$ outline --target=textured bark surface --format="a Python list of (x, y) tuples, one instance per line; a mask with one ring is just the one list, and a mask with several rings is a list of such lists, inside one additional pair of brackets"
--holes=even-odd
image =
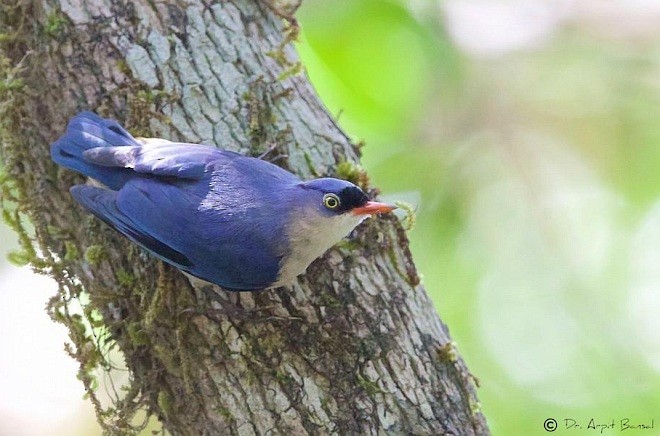
[[(129, 391), (108, 411), (96, 402), (100, 421), (110, 433), (129, 432), (132, 413), (141, 406), (157, 416), (172, 434), (313, 434), (342, 433), (486, 434), (488, 430), (479, 409), (472, 380), (418, 279), (402, 226), (394, 216), (368, 220), (353, 235), (314, 263), (293, 287), (251, 294), (195, 292), (179, 272), (155, 260), (74, 205), (67, 188), (83, 180), (69, 171), (58, 169), (49, 159), (48, 145), (61, 134), (69, 117), (85, 108), (118, 119), (135, 134), (211, 144), (253, 155), (277, 144), (278, 163), (305, 178), (335, 174), (338, 162), (358, 162), (359, 153), (326, 112), (300, 68), (296, 54), (288, 42), (296, 28), (287, 28), (273, 4), (296, 5), (300, 2), (201, 1), (39, 0), (5, 0), (0, 8), (1, 49), (0, 101), (2, 150), (18, 211), (29, 216), (37, 228), (33, 243), (42, 252), (31, 259), (36, 268), (54, 276), (61, 283), (61, 293), (50, 305), (51, 314), (71, 327), (72, 353), (81, 363), (81, 379), (91, 391), (93, 382), (90, 371), (104, 362), (104, 344), (117, 344), (131, 373)], [(85, 320), (104, 333), (103, 337), (79, 331), (66, 303), (83, 295)]]

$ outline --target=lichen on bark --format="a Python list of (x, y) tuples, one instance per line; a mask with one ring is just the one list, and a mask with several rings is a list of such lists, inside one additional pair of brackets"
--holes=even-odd
[[(73, 204), (67, 190), (82, 177), (56, 167), (49, 159), (48, 144), (60, 135), (70, 115), (87, 108), (119, 120), (137, 135), (206, 143), (254, 155), (275, 146), (279, 164), (305, 178), (342, 173), (367, 183), (366, 174), (358, 167), (359, 147), (349, 141), (315, 96), (290, 43), (295, 24), (255, 1), (239, 0), (207, 4), (199, 1), (163, 2), (108, 0), (14, 0), (0, 4), (0, 134), (5, 172), (1, 179), (4, 217), (14, 224), (23, 242), (22, 258), (40, 272), (54, 276), (61, 288), (48, 305), (51, 316), (69, 327), (71, 343), (66, 350), (80, 362), (80, 375), (105, 430), (114, 434), (137, 432), (142, 426), (134, 421), (141, 410), (158, 418), (169, 432), (176, 434), (350, 433), (487, 434), (484, 418), (478, 410), (472, 379), (459, 356), (449, 359), (453, 346), (417, 276), (403, 228), (395, 217), (370, 220), (356, 230), (348, 243), (340, 244), (310, 266), (307, 273), (290, 287), (250, 294), (196, 292), (177, 270), (157, 261)], [(98, 371), (113, 371), (111, 348), (120, 350), (130, 375), (124, 390), (105, 405), (95, 391)], [(32, 234), (23, 223), (27, 217), (35, 226)]]

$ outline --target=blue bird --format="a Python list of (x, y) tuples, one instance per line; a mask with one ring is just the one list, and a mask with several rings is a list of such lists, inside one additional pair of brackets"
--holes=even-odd
[(137, 140), (116, 121), (102, 118), (91, 112), (83, 112), (71, 119), (64, 135), (51, 145), (51, 156), (56, 163), (100, 182), (104, 186), (74, 185), (70, 191), (75, 200), (100, 219), (159, 258), (192, 276), (234, 291), (267, 289), (287, 285), (304, 272), (310, 263), (346, 235), (369, 215), (393, 211), (396, 207), (370, 200), (362, 190), (350, 182), (332, 178), (323, 178), (304, 182), (294, 175), (266, 161), (205, 145), (176, 143), (160, 139)]

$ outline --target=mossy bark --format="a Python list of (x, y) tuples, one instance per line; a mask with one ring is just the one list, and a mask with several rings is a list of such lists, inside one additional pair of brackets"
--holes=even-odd
[[(369, 220), (353, 232), (352, 242), (340, 244), (310, 266), (306, 275), (291, 287), (251, 294), (196, 292), (181, 273), (152, 258), (75, 205), (67, 189), (82, 178), (51, 163), (48, 145), (61, 134), (69, 117), (84, 108), (118, 119), (135, 134), (211, 144), (253, 155), (275, 145), (280, 164), (304, 178), (335, 174), (339, 162), (357, 163), (360, 151), (344, 135), (321, 104), (301, 69), (291, 43), (296, 27), (274, 0), (268, 4), (245, 0), (214, 2), (185, 1), (169, 2), (106, 0), (7, 0), (0, 5), (0, 134), (5, 171), (2, 203), (6, 218), (22, 236), (25, 256), (37, 270), (54, 276), (61, 290), (48, 307), (52, 317), (70, 327), (72, 344), (68, 351), (81, 362), (80, 376), (97, 408), (99, 421), (110, 434), (135, 431), (134, 414), (141, 408), (158, 417), (172, 434), (312, 434), (341, 433), (487, 434), (487, 427), (478, 407), (473, 382), (418, 279), (402, 226), (394, 216)], [(120, 348), (131, 375), (127, 391), (108, 408), (94, 394), (94, 370), (109, 369), (107, 347)], [(34, 223), (34, 235), (24, 230), (23, 214)], [(70, 306), (74, 299), (82, 304), (83, 312), (75, 315)]]

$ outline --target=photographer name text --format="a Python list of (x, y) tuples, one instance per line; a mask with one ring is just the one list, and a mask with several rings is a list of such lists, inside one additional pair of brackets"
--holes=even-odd
[(606, 430), (618, 430), (622, 432), (636, 430), (651, 430), (655, 429), (655, 425), (654, 418), (645, 422), (636, 422), (629, 418), (615, 419), (604, 421), (599, 421), (593, 418), (588, 421), (581, 422), (575, 419), (565, 418), (564, 421), (564, 428), (567, 430), (594, 430), (602, 433)]

